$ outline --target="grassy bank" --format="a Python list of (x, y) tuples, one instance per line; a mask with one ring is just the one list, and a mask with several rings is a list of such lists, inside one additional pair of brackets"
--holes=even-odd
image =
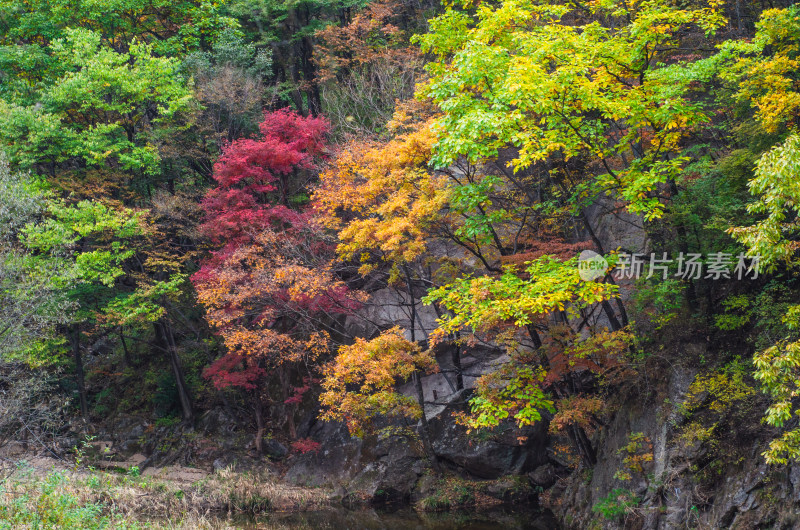
[(125, 474), (52, 468), (48, 471), (33, 467), (23, 461), (7, 471), (0, 483), (0, 529), (25, 527), (47, 529), (81, 528), (86, 529), (121, 528), (232, 528), (234, 520), (263, 513), (318, 509), (328, 504), (328, 494), (322, 490), (292, 487), (278, 484), (268, 477), (224, 470), (194, 483), (175, 482), (140, 476), (135, 468)]

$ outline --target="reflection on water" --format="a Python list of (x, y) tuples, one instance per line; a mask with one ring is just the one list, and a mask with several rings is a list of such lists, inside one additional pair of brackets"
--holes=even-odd
[(488, 530), (492, 529), (517, 530), (557, 530), (558, 525), (553, 517), (546, 513), (516, 509), (465, 512), (457, 511), (438, 513), (418, 513), (410, 509), (405, 509), (389, 512), (369, 509), (361, 510), (330, 509), (303, 513), (283, 514), (275, 514), (241, 523), (241, 527), (250, 530), (305, 530), (329, 529), (344, 530), (455, 530)]

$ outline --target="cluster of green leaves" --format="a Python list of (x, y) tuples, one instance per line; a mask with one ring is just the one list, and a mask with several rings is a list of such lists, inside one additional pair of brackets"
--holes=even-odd
[(613, 298), (618, 290), (617, 285), (581, 280), (577, 258), (563, 261), (550, 256), (544, 256), (527, 264), (523, 275), (512, 266), (507, 267), (502, 276), (496, 277), (486, 275), (474, 278), (460, 278), (445, 286), (430, 291), (424, 299), (426, 303), (437, 302), (453, 313), (441, 318), (439, 332), (450, 333), (465, 328), (477, 331), (508, 320), (518, 327), (526, 327), (538, 316), (564, 310), (569, 307), (573, 310)]
[(56, 288), (69, 288), (89, 284), (98, 284), (110, 288), (116, 279), (124, 273), (120, 265), (135, 253), (126, 243), (132, 238), (140, 234), (139, 222), (141, 215), (129, 209), (114, 210), (98, 202), (81, 201), (73, 205), (57, 200), (50, 200), (47, 205), (47, 216), (41, 222), (28, 224), (22, 231), (23, 245), (35, 253), (34, 260), (64, 259), (72, 258), (69, 268), (62, 275), (51, 277)]
[(109, 0), (101, 2), (90, 0), (3, 0), (0, 4), (0, 10), (4, 15), (0, 21), (0, 44), (25, 43), (30, 46), (29, 51), (35, 51), (40, 47), (63, 37), (68, 29), (82, 27), (102, 35), (104, 44), (118, 51), (124, 51), (135, 38), (141, 42), (154, 42), (158, 55), (180, 55), (214, 41), (225, 30), (237, 26), (235, 19), (224, 15), (219, 7), (225, 2), (213, 2), (198, 0)]
[(39, 89), (0, 101), (0, 143), (8, 152), (11, 162), (23, 168), (41, 168), (77, 164), (87, 167), (110, 167), (144, 179), (159, 175), (161, 160), (152, 129), (190, 110), (192, 103), (192, 93), (179, 75), (180, 62), (174, 58), (154, 57), (152, 45), (133, 42), (129, 51), (121, 53), (102, 45), (102, 35), (83, 28), (67, 29), (65, 37), (55, 40), (48, 51), (55, 63), (47, 83), (39, 84)]
[[(68, 479), (64, 473), (54, 472), (39, 482), (39, 487), (10, 503), (6, 502), (0, 503), (0, 528), (13, 528), (23, 526), (47, 529), (66, 528), (76, 528), (99, 529), (108, 527), (110, 519), (104, 512), (104, 506), (96, 503), (83, 503), (63, 488)], [(0, 493), (5, 493), (6, 484), (0, 483)], [(7, 488), (13, 492), (16, 488)]]
[[(695, 8), (682, 8), (663, 2), (595, 2), (586, 7), (588, 13), (576, 13), (569, 4), (529, 1), (506, 1), (494, 8), (484, 4), (472, 9), (451, 8), (431, 22), (431, 33), (419, 38), (424, 50), (439, 57), (427, 66), (432, 78), (421, 92), (439, 104), (444, 114), (435, 127), (440, 136), (433, 162), (443, 168), (461, 157), (474, 161), (496, 158), (503, 147), (516, 146), (519, 155), (510, 163), (516, 172), (549, 159), (566, 161), (579, 156), (591, 156), (603, 165), (595, 180), (574, 190), (578, 202), (583, 203), (599, 191), (613, 192), (626, 201), (629, 210), (651, 219), (663, 215), (663, 206), (654, 192), (659, 184), (677, 178), (688, 159), (681, 155), (680, 141), (695, 127), (709, 120), (698, 100), (686, 97), (696, 76), (679, 74), (677, 69), (660, 72), (652, 66), (660, 59), (658, 50), (677, 45), (682, 29), (697, 25), (710, 36), (724, 21), (715, 2)], [(606, 16), (628, 23), (605, 25), (599, 21)], [(582, 24), (572, 22), (587, 14), (590, 22)]]
[(640, 504), (641, 500), (633, 492), (628, 489), (622, 488), (616, 488), (610, 492), (607, 496), (601, 499), (592, 507), (592, 511), (601, 515), (608, 520), (612, 520), (617, 519), (626, 514), (630, 513)]
[(18, 240), (22, 230), (42, 217), (46, 207), (45, 194), (34, 179), (11, 171), (5, 158), (0, 156), (0, 304), (4, 308), (0, 316), (0, 352), (7, 356), (21, 351), (33, 344), (53, 339), (54, 327), (67, 322), (71, 307), (67, 300), (51, 289), (51, 279), (64, 273), (63, 262), (53, 262), (35, 267), (31, 266), (31, 252)]
[(556, 410), (553, 401), (542, 388), (546, 372), (541, 368), (535, 369), (529, 366), (517, 366), (510, 364), (481, 380), (475, 395), (469, 402), (471, 416), (462, 420), (469, 429), (493, 429), (511, 415), (519, 427), (533, 424), (542, 420), (543, 410), (553, 414)]
[[(752, 43), (731, 43), (730, 48), (749, 55), (738, 61), (730, 77), (740, 82), (739, 97), (752, 99), (757, 110), (756, 118), (768, 132), (784, 132), (785, 139), (759, 157), (749, 189), (758, 200), (748, 205), (748, 211), (759, 218), (753, 225), (729, 229), (734, 238), (746, 246), (751, 255), (760, 257), (763, 269), (774, 272), (780, 267), (787, 267), (791, 270), (797, 266), (798, 231), (797, 220), (800, 191), (797, 175), (800, 170), (800, 138), (793, 131), (800, 100), (800, 88), (797, 77), (797, 62), (800, 51), (798, 40), (800, 36), (800, 11), (795, 7), (765, 12), (758, 24), (756, 37)], [(800, 412), (794, 399), (800, 389), (800, 344), (791, 333), (756, 354), (754, 358), (755, 376), (772, 399), (765, 417), (766, 423), (778, 428), (787, 426)], [(800, 428), (794, 427), (783, 431), (779, 437), (773, 440), (764, 455), (769, 463), (785, 464), (800, 457)], [(790, 305), (782, 321), (791, 332), (800, 328), (800, 306)]]
[[(562, 261), (551, 256), (544, 256), (528, 263), (523, 273), (510, 265), (500, 277), (484, 276), (473, 278), (460, 278), (449, 284), (429, 291), (424, 301), (430, 303), (437, 302), (448, 311), (440, 318), (436, 336), (465, 330), (484, 332), (511, 322), (516, 328), (526, 328), (550, 314), (566, 310), (577, 316), (581, 309), (614, 297), (617, 292), (617, 285), (581, 280), (577, 258)], [(543, 350), (539, 353), (540, 365), (537, 369), (524, 360), (513, 360), (503, 368), (479, 380), (475, 396), (470, 400), (471, 416), (462, 421), (471, 429), (494, 428), (511, 415), (520, 427), (541, 421), (543, 411), (556, 412), (555, 403), (544, 389), (544, 382), (550, 363), (547, 352)]]
[(3, 185), (3, 209), (1, 221), (8, 216), (0, 246), (2, 293), (5, 300), (2, 336), (3, 352), (8, 355), (36, 352), (53, 339), (56, 328), (80, 321), (88, 317), (92, 310), (114, 296), (113, 288), (115, 280), (124, 274), (122, 263), (134, 254), (129, 242), (141, 234), (139, 213), (126, 209), (112, 209), (98, 202), (84, 201), (73, 204), (56, 198), (34, 179), (10, 172), (6, 163), (0, 162), (0, 181)]
[[(119, 303), (118, 299), (124, 292), (115, 288), (115, 281), (124, 274), (123, 263), (135, 254), (131, 242), (141, 234), (139, 213), (126, 209), (118, 210), (109, 208), (97, 202), (83, 201), (73, 204), (51, 198), (45, 206), (42, 217), (25, 225), (20, 231), (20, 245), (24, 250), (24, 256), (20, 262), (21, 272), (27, 279), (38, 279), (39, 291), (37, 304), (45, 303), (43, 310), (55, 325), (68, 326), (95, 319), (98, 310), (111, 303)], [(54, 353), (52, 348), (57, 342), (48, 346), (55, 328), (51, 327), (35, 341), (20, 344), (22, 350), (15, 353), (26, 355), (29, 362), (53, 362), (59, 358), (47, 358)], [(18, 288), (15, 299), (20, 300)]]

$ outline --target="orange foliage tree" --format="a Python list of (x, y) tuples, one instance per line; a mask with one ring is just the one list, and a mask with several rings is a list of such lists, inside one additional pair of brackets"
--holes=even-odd
[(418, 420), (424, 411), (416, 400), (396, 391), (396, 383), (408, 381), (417, 370), (434, 371), (437, 365), (430, 353), (422, 351), (419, 345), (404, 338), (401, 330), (395, 327), (370, 340), (358, 338), (353, 345), (340, 347), (336, 359), (325, 369), (324, 392), (319, 400), (326, 409), (323, 419), (345, 420), (350, 432), (360, 436), (372, 428), (372, 420), (379, 416)]
[[(583, 395), (574, 382), (586, 381), (586, 392), (593, 390), (586, 374), (600, 375), (613, 364), (609, 355), (571, 356), (567, 355), (585, 341), (582, 330), (602, 337), (601, 314), (617, 337), (615, 354), (626, 348), (624, 311), (618, 316), (608, 301), (616, 297), (617, 287), (609, 282), (583, 282), (579, 277), (575, 255), (582, 250), (596, 246), (594, 242), (567, 240), (586, 225), (575, 205), (563, 201), (563, 182), (554, 181), (541, 168), (515, 173), (506, 170), (502, 157), (474, 162), (461, 157), (445, 168), (430, 167), (435, 148), (441, 137), (435, 126), (438, 111), (420, 100), (399, 105), (390, 126), (395, 135), (387, 141), (355, 144), (341, 153), (325, 173), (313, 198), (325, 224), (339, 233), (339, 258), (359, 262), (361, 275), (387, 274), (389, 284), (405, 290), (413, 310), (416, 294), (430, 293), (423, 301), (432, 305), (440, 318), (440, 328), (419, 338), (450, 344), (459, 389), (464, 386), (460, 371), (461, 348), (486, 341), (506, 350), (513, 359), (506, 368), (479, 381), (467, 425), (472, 428), (493, 428), (506, 418), (514, 418), (522, 425), (541, 420), (543, 410), (558, 414), (578, 450), (590, 464), (595, 458), (582, 423), (569, 416), (570, 397)], [(560, 417), (555, 405), (560, 403), (566, 407)], [(412, 338), (416, 319), (409, 318)]]
[(411, 98), (415, 85), (423, 71), (422, 55), (417, 47), (410, 44), (409, 37), (424, 21), (418, 8), (411, 3), (394, 0), (381, 0), (370, 3), (342, 25), (329, 25), (316, 33), (317, 42), (314, 51), (314, 60), (318, 68), (318, 81), (325, 114), (333, 123), (337, 133), (358, 138), (369, 137), (382, 130), (391, 117), (396, 101)]

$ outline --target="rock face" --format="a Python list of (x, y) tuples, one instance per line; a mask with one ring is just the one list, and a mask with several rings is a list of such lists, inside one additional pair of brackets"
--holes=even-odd
[(504, 426), (500, 435), (485, 439), (469, 436), (465, 428), (457, 425), (452, 414), (462, 409), (459, 405), (465, 402), (468, 395), (466, 390), (453, 395), (451, 399), (453, 404), (429, 420), (434, 450), (440, 458), (479, 478), (492, 479), (507, 475), (520, 475), (531, 471), (547, 462), (546, 446), (548, 441), (546, 426), (543, 422), (520, 430), (510, 425)]
[[(457, 425), (453, 414), (464, 411), (476, 379), (481, 375), (495, 370), (510, 359), (494, 348), (472, 348), (460, 363), (464, 388), (459, 390), (451, 351), (437, 352), (440, 372), (422, 377), (425, 411), (433, 448), (442, 465), (463, 475), (476, 479), (494, 479), (510, 475), (523, 475), (548, 462), (546, 449), (548, 442), (547, 427), (544, 423), (520, 430), (511, 424), (502, 427), (497, 435), (477, 437), (468, 435), (465, 428)], [(288, 469), (284, 478), (290, 483), (306, 486), (329, 486), (338, 489), (343, 496), (355, 496), (379, 502), (407, 502), (431, 464), (423, 451), (419, 436), (421, 425), (413, 426), (414, 436), (383, 436), (361, 439), (351, 438), (344, 425), (319, 422), (312, 411), (298, 427), (298, 435), (322, 443), (317, 452), (291, 456), (286, 462)], [(397, 388), (404, 394), (417, 398), (416, 388), (410, 382)], [(392, 300), (387, 300), (387, 311), (391, 312)]]
[(316, 422), (306, 428), (303, 434), (323, 443), (317, 451), (293, 456), (288, 463), (290, 467), (284, 477), (288, 482), (299, 485), (312, 486), (327, 485), (337, 487), (343, 487), (352, 479), (365, 464), (362, 460), (362, 451), (363, 441), (351, 437), (343, 424)]
[[(648, 252), (647, 248), (648, 244), (643, 219), (639, 216), (622, 211), (615, 207), (613, 197), (601, 196), (586, 210), (586, 218), (595, 236), (602, 242), (605, 252), (620, 248), (630, 253), (643, 253)], [(586, 236), (591, 237), (587, 232)]]
[[(408, 310), (408, 298), (406, 294), (390, 288), (384, 288), (371, 293), (371, 302), (362, 309), (358, 317), (348, 317), (343, 325), (348, 333), (354, 336), (371, 337), (377, 334), (382, 330), (397, 326), (407, 330), (411, 327), (410, 316)], [(417, 301), (417, 309), (415, 326), (423, 336), (437, 327), (437, 315), (431, 306), (426, 306)], [(415, 293), (415, 298), (423, 296), (425, 292)]]
[(309, 431), (310, 437), (324, 442), (317, 451), (294, 456), (288, 461), (289, 467), (283, 479), (292, 484), (307, 486), (327, 486), (335, 489), (345, 498), (349, 497), (376, 502), (407, 502), (417, 482), (427, 467), (426, 459), (404, 438), (397, 436), (361, 439), (352, 438), (343, 424), (317, 422)]
[[(293, 456), (288, 462), (289, 468), (284, 477), (290, 483), (307, 486), (331, 486), (338, 489), (344, 497), (353, 496), (378, 502), (409, 502), (420, 481), (425, 479), (430, 464), (418, 441), (404, 436), (383, 436), (376, 438), (357, 439), (350, 437), (345, 427), (340, 424), (317, 422), (307, 428), (308, 436), (323, 443), (315, 453)], [(500, 436), (483, 439), (470, 438), (463, 427), (456, 426), (452, 414), (464, 410), (468, 390), (452, 394), (429, 420), (432, 445), (442, 465), (477, 479), (493, 479), (504, 476), (524, 474), (547, 462), (546, 452), (547, 438), (545, 424), (522, 430), (508, 428)]]
[(264, 452), (269, 458), (277, 460), (283, 459), (287, 456), (289, 452), (288, 448), (279, 442), (273, 439), (266, 440), (264, 447)]
[[(739, 448), (743, 458), (715, 470), (710, 484), (701, 484), (704, 471), (713, 469), (713, 461), (708, 456), (708, 448), (678, 443), (682, 418), (672, 403), (680, 403), (694, 378), (696, 370), (675, 367), (671, 370), (666, 390), (654, 400), (628, 399), (594, 441), (598, 451), (598, 463), (590, 470), (584, 470), (556, 483), (550, 490), (551, 501), (549, 505), (566, 528), (667, 530), (677, 528), (728, 528), (742, 530), (757, 528), (800, 529), (800, 466), (793, 465), (788, 468), (768, 468), (759, 454), (766, 448), (766, 440), (753, 440), (750, 447)], [(641, 433), (646, 437), (653, 460), (644, 464), (642, 473), (632, 473), (630, 480), (621, 479), (616, 471), (625, 468), (624, 458), (629, 454), (627, 449), (630, 433)], [(627, 490), (638, 499), (636, 508), (623, 517), (603, 518), (596, 507), (619, 489)], [(529, 475), (534, 483), (539, 482), (543, 487), (550, 482), (545, 465)]]

